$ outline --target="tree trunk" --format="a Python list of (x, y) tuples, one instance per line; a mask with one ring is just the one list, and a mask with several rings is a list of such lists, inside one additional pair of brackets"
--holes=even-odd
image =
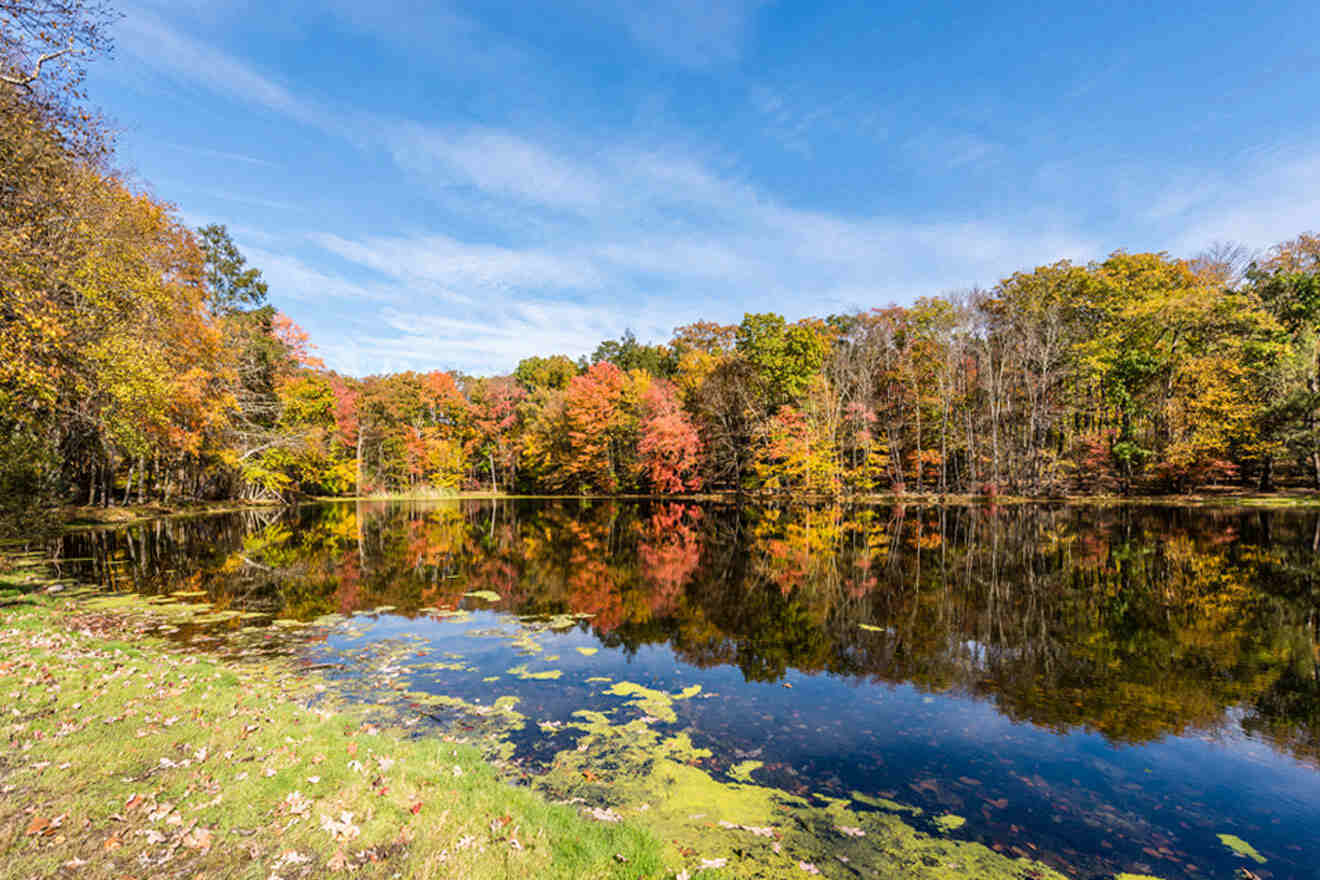
[(355, 496), (361, 497), (362, 492), (362, 469), (363, 447), (363, 432), (359, 424), (356, 446)]

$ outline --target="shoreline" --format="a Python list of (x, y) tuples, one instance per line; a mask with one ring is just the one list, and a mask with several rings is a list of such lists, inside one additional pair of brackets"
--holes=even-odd
[(470, 501), (535, 501), (713, 503), (777, 506), (804, 504), (833, 504), (841, 506), (886, 506), (905, 505), (937, 507), (1058, 505), (1076, 507), (1138, 507), (1142, 506), (1204, 508), (1277, 509), (1320, 509), (1320, 493), (1312, 489), (1269, 493), (1212, 492), (1171, 495), (1096, 495), (1032, 496), (913, 493), (860, 495), (780, 494), (722, 492), (675, 495), (623, 494), (530, 494), (467, 492), (445, 495), (404, 493), (360, 496), (314, 496), (291, 501), (233, 501), (129, 504), (109, 507), (65, 506), (53, 509), (59, 530), (64, 532), (139, 524), (148, 521), (299, 507), (305, 504), (406, 502), (439, 504)]

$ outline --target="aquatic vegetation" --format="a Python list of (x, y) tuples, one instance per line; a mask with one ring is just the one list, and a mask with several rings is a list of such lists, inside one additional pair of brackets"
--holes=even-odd
[(448, 695), (408, 690), (402, 695), (409, 709), (421, 712), (433, 720), (445, 724), (461, 723), (464, 734), (463, 739), (480, 747), (487, 753), (507, 756), (509, 751), (504, 741), (507, 736), (524, 729), (527, 718), (515, 708), (520, 700), (517, 696), (504, 695), (487, 705)]
[(477, 590), (464, 593), (464, 598), (469, 598), (480, 599), (492, 603), (501, 601), (501, 596), (496, 592), (489, 590)]
[(851, 793), (851, 798), (859, 803), (892, 812), (901, 813), (908, 813), (915, 816), (922, 816), (925, 811), (918, 807), (899, 803), (890, 799), (873, 797), (855, 791)]
[(933, 821), (940, 829), (946, 832), (950, 832), (955, 831), (963, 827), (967, 821), (964, 817), (953, 814), (946, 814), (934, 818)]
[(751, 773), (765, 765), (762, 761), (748, 760), (732, 765), (728, 771), (728, 775), (735, 780), (741, 782), (751, 782)]
[(1241, 857), (1251, 859), (1260, 864), (1265, 864), (1267, 860), (1250, 844), (1237, 835), (1225, 833), (1218, 833), (1217, 837), (1223, 845)]
[(534, 672), (530, 671), (527, 665), (523, 664), (506, 670), (506, 674), (513, 675), (519, 678), (527, 680), (553, 680), (562, 677), (562, 670), (546, 670)]
[(675, 701), (690, 699), (701, 692), (701, 685), (693, 685), (676, 694), (672, 694), (654, 689), (632, 682), (618, 682), (605, 691), (606, 694), (630, 698), (630, 703), (646, 715), (670, 723), (677, 722), (677, 716), (672, 706)]
[(533, 786), (561, 802), (581, 804), (643, 825), (672, 846), (667, 857), (694, 869), (718, 861), (722, 876), (733, 878), (802, 877), (805, 862), (832, 876), (842, 864), (870, 867), (882, 876), (950, 879), (963, 877), (1061, 880), (1062, 876), (1039, 862), (1007, 857), (977, 843), (953, 841), (918, 831), (890, 812), (852, 811), (847, 800), (830, 799), (825, 807), (778, 789), (741, 782), (721, 782), (699, 765), (712, 753), (694, 746), (686, 732), (664, 737), (644, 718), (614, 724), (604, 712), (578, 711), (574, 725), (582, 733), (574, 747), (558, 752), (546, 772), (533, 777)]

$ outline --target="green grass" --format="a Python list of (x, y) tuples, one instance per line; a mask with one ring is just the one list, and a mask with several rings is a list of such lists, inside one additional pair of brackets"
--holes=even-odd
[(0, 779), (0, 878), (48, 876), (71, 870), (84, 877), (162, 876), (307, 877), (339, 872), (357, 877), (582, 878), (666, 877), (660, 843), (633, 825), (590, 822), (575, 810), (501, 781), (473, 747), (373, 726), (371, 711), (327, 704), (316, 680), (277, 661), (250, 667), (181, 654), (152, 639), (119, 640), (114, 614), (88, 614), (45, 600), (5, 609), (0, 617), (0, 691), (4, 708)]

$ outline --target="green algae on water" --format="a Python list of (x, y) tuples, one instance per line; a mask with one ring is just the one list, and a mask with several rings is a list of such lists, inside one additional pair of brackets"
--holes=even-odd
[(1217, 837), (1223, 845), (1241, 857), (1251, 859), (1260, 864), (1265, 864), (1267, 860), (1250, 844), (1236, 835), (1224, 833), (1219, 833)]
[(934, 818), (934, 822), (942, 831), (947, 832), (955, 831), (963, 827), (966, 823), (966, 819), (961, 816), (953, 814), (945, 814)]
[[(625, 723), (613, 723), (605, 712), (577, 711), (572, 726), (583, 732), (574, 747), (558, 752), (547, 771), (532, 778), (532, 786), (558, 801), (584, 804), (587, 810), (607, 810), (650, 831), (657, 838), (669, 844), (666, 861), (692, 871), (722, 859), (721, 878), (795, 878), (805, 876), (802, 864), (824, 867), (831, 864), (868, 865), (881, 870), (877, 876), (943, 880), (973, 876), (985, 880), (1063, 880), (1063, 876), (1039, 862), (1002, 855), (978, 843), (951, 839), (919, 831), (891, 812), (853, 810), (849, 800), (828, 797), (823, 807), (783, 790), (748, 782), (721, 781), (699, 765), (712, 754), (693, 745), (686, 731), (667, 738), (653, 726), (653, 718), (635, 718)], [(655, 699), (636, 686), (625, 682), (624, 693)]]
[(924, 810), (919, 807), (903, 804), (889, 799), (872, 797), (853, 790), (850, 797), (855, 801), (865, 805), (896, 813), (908, 813), (914, 816), (920, 816), (924, 814)]
[(629, 697), (632, 704), (646, 715), (670, 723), (677, 722), (677, 716), (672, 707), (674, 701), (690, 699), (700, 693), (701, 685), (693, 685), (676, 694), (672, 694), (662, 691), (649, 688), (633, 682), (618, 682), (604, 692), (608, 695)]
[(728, 775), (735, 780), (741, 782), (751, 782), (751, 773), (764, 766), (763, 762), (754, 760), (748, 760), (732, 765), (728, 771)]
[(562, 670), (547, 670), (536, 672), (531, 672), (525, 663), (507, 670), (507, 674), (512, 675), (525, 680), (553, 680), (562, 677)]

